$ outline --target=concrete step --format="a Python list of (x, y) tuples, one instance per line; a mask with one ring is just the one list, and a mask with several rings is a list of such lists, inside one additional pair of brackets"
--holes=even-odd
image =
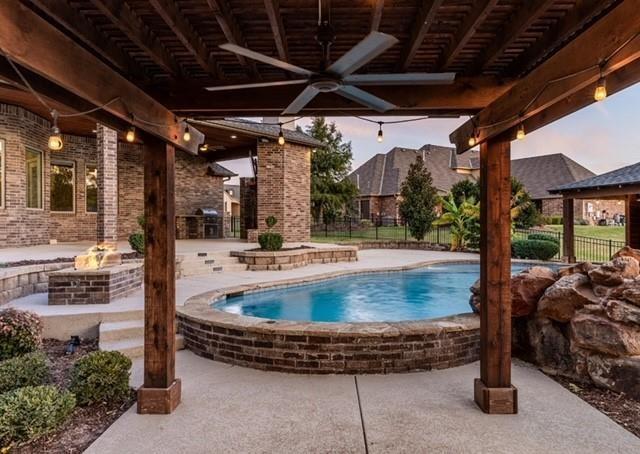
[(127, 339), (139, 337), (143, 337), (144, 333), (144, 321), (140, 319), (138, 320), (130, 320), (114, 322), (101, 322), (99, 329), (99, 338), (101, 342), (117, 341)]
[[(123, 340), (113, 341), (99, 342), (99, 349), (105, 351), (118, 351), (132, 359), (144, 356), (144, 337), (135, 337)], [(184, 349), (184, 339), (182, 335), (178, 334), (176, 336), (176, 349), (180, 350)]]
[(135, 320), (142, 320), (144, 317), (144, 309), (136, 309), (134, 310), (123, 311), (117, 312), (103, 312), (101, 319), (103, 323), (110, 322), (115, 322)]

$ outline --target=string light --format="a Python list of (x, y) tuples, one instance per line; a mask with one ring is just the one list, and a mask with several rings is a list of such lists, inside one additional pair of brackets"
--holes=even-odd
[(278, 144), (282, 146), (285, 144), (285, 138), (283, 133), (282, 124), (283, 123), (279, 123), (279, 129), (278, 140)]
[(56, 110), (52, 110), (51, 114), (53, 118), (53, 123), (51, 131), (51, 135), (49, 136), (48, 143), (48, 148), (53, 151), (60, 151), (63, 147), (63, 143), (57, 123), (58, 113)]
[(199, 150), (205, 152), (203, 151), (208, 151), (208, 144), (206, 143), (204, 143), (200, 145)]
[(185, 142), (189, 142), (191, 139), (191, 135), (189, 130), (189, 126), (187, 125), (186, 124), (185, 130), (183, 135), (183, 139)]
[(478, 133), (476, 129), (474, 129), (472, 135), (469, 137), (468, 144), (471, 148), (472, 147), (476, 145), (478, 141), (477, 139)]
[(522, 140), (524, 139), (526, 135), (523, 123), (521, 122), (518, 127), (517, 130), (516, 136), (517, 140)]
[(379, 122), (379, 129), (377, 135), (377, 141), (378, 143), (382, 143), (384, 139), (384, 136), (382, 128), (383, 122)]
[(131, 143), (135, 141), (136, 137), (135, 133), (135, 129), (132, 125), (130, 128), (128, 128), (125, 134), (125, 137), (126, 141)]
[(599, 102), (603, 100), (607, 97), (606, 82), (605, 77), (601, 76), (598, 81), (595, 89), (594, 96), (595, 101)]

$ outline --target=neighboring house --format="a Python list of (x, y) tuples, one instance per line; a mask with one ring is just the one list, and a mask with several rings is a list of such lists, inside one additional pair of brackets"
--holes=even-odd
[[(398, 205), (402, 183), (406, 177), (409, 167), (418, 156), (422, 157), (427, 168), (431, 173), (434, 185), (439, 193), (443, 195), (449, 192), (453, 185), (461, 180), (479, 178), (479, 155), (475, 149), (458, 155), (453, 148), (428, 144), (418, 149), (395, 147), (385, 154), (377, 154), (349, 175), (360, 191), (357, 208), (362, 218), (381, 217), (399, 217)], [(594, 176), (595, 174), (563, 154), (548, 155), (512, 160), (512, 175), (523, 183), (540, 211), (547, 216), (562, 216), (562, 198), (548, 192), (550, 189)], [(592, 221), (603, 209), (614, 214), (618, 201), (585, 200), (576, 204), (576, 217)]]
[(224, 210), (225, 216), (234, 217), (240, 217), (240, 185), (234, 185), (224, 184)]

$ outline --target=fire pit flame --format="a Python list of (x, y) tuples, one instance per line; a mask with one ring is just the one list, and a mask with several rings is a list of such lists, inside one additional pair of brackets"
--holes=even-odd
[(76, 256), (75, 261), (75, 270), (93, 270), (122, 264), (120, 251), (119, 253), (114, 245), (107, 243), (102, 243), (91, 247), (87, 250), (86, 254)]

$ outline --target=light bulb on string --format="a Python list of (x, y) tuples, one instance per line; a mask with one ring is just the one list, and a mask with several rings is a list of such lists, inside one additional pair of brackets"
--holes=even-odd
[(606, 82), (605, 77), (601, 76), (598, 81), (595, 89), (594, 96), (595, 101), (599, 101), (598, 102), (603, 100), (607, 97)]
[(384, 139), (384, 136), (382, 128), (382, 122), (379, 122), (379, 129), (377, 135), (377, 141), (378, 143), (382, 143)]
[(53, 118), (53, 123), (50, 135), (48, 141), (48, 148), (53, 151), (60, 151), (63, 147), (63, 143), (60, 131), (57, 124), (58, 112), (52, 109), (51, 114)]
[(524, 139), (526, 135), (523, 123), (521, 122), (518, 127), (517, 129), (516, 136), (517, 140), (522, 140)]
[(477, 134), (478, 136), (477, 130), (474, 129), (474, 130), (471, 136), (470, 136), (468, 140), (468, 144), (470, 147), (474, 147), (477, 143)]
[(183, 135), (183, 139), (185, 142), (189, 142), (191, 140), (191, 136), (188, 125), (186, 125)]
[(279, 126), (278, 143), (281, 147), (282, 146), (285, 144), (285, 138), (283, 133), (282, 124), (283, 123), (279, 123)]
[(128, 128), (125, 134), (125, 138), (127, 142), (131, 143), (135, 141), (136, 137), (135, 132), (135, 127), (131, 126), (132, 127)]

